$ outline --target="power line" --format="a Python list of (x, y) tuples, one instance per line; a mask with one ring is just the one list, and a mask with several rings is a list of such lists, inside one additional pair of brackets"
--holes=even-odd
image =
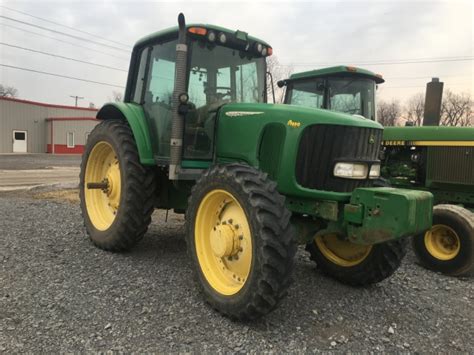
[[(426, 88), (426, 86), (416, 86), (418, 85), (412, 86), (395, 86), (393, 87), (389, 86), (385, 86), (381, 85), (383, 86), (379, 86), (379, 88), (386, 89), (396, 89), (415, 88)], [(463, 86), (472, 85), (472, 83), (456, 83), (452, 84), (448, 83), (445, 83), (445, 87), (456, 86)]]
[(14, 69), (26, 71), (36, 73), (52, 76), (58, 77), (85, 82), (101, 85), (115, 87), (120, 88), (124, 88), (126, 87), (114, 84), (113, 84), (95, 81), (85, 79), (58, 74), (40, 71), (27, 68), (14, 66), (3, 64), (0, 63), (0, 66)]
[(30, 23), (23, 21), (18, 20), (13, 18), (2, 15), (0, 15), (0, 18), (23, 24), (29, 26), (41, 29), (47, 31), (66, 36), (79, 40), (92, 43), (101, 46), (120, 51), (127, 53), (130, 53), (130, 51), (114, 46), (113, 46), (99, 42), (93, 40), (78, 36), (70, 34), (60, 31), (48, 28)]
[(80, 48), (87, 49), (94, 52), (109, 56), (114, 58), (123, 60), (128, 62), (129, 58), (118, 56), (105, 52), (101, 51), (85, 46), (66, 41), (53, 37), (42, 34), (24, 29), (19, 27), (2, 23), (0, 23), (0, 25), (6, 27), (11, 28), (42, 37), (50, 39), (73, 46)]
[(21, 11), (14, 9), (8, 7), (3, 5), (0, 5), (0, 7), (8, 10), (11, 11), (25, 15), (49, 23), (81, 33), (86, 34), (90, 36), (96, 37), (109, 42), (128, 47), (132, 46), (130, 45), (132, 44), (127, 44), (109, 39), (104, 37), (99, 36), (99, 35), (88, 32), (69, 26), (50, 20), (37, 16)]
[[(392, 65), (411, 64), (428, 63), (449, 62), (470, 61), (474, 60), (474, 57), (453, 57), (449, 59), (417, 60), (409, 61), (375, 62), (350, 62), (354, 65)], [(335, 65), (335, 63), (294, 63), (292, 64), (280, 64), (279, 66), (289, 67), (294, 66), (312, 66), (316, 67), (321, 66)], [(349, 62), (351, 61), (346, 61)]]
[(392, 80), (399, 79), (430, 79), (433, 77), (437, 77), (441, 79), (448, 77), (466, 77), (466, 74), (454, 75), (443, 75), (437, 74), (435, 75), (430, 75), (414, 77), (384, 77), (384, 79), (388, 79)]
[(68, 60), (81, 63), (95, 66), (113, 70), (124, 72), (129, 72), (126, 70), (101, 64), (85, 61), (78, 59), (63, 56), (47, 52), (45, 52), (28, 48), (18, 46), (1, 42), (0, 41), (0, 45), (2, 45), (14, 48), (32, 52), (41, 54), (54, 57), (61, 59)]

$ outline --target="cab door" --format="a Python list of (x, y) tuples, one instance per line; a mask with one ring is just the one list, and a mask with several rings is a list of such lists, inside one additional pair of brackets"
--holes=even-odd
[(174, 88), (175, 72), (176, 50), (176, 40), (157, 44), (144, 48), (141, 53), (135, 92), (133, 96), (133, 101), (142, 105), (146, 117), (149, 130), (151, 137), (154, 155), (156, 160), (164, 165), (169, 161), (170, 153), (170, 144), (172, 113), (172, 97)]

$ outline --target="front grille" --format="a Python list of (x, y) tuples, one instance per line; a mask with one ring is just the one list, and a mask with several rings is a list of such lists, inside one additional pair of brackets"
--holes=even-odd
[(474, 185), (474, 147), (428, 147), (427, 172), (427, 177), (428, 182), (439, 183), (444, 183), (466, 185)]
[(350, 192), (359, 187), (367, 187), (372, 186), (373, 180), (357, 180), (334, 177), (333, 172), (334, 166), (337, 161), (368, 161), (372, 162), (378, 160), (383, 132), (382, 129), (359, 127), (332, 125), (313, 125), (306, 128), (302, 134), (299, 147), (296, 165), (296, 180), (302, 186), (307, 188), (314, 189), (338, 192)]

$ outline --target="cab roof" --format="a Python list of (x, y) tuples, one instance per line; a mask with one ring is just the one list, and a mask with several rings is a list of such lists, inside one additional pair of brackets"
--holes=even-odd
[(297, 73), (292, 74), (288, 80), (311, 79), (320, 77), (333, 76), (356, 76), (365, 77), (374, 80), (378, 84), (383, 83), (385, 80), (381, 76), (374, 73), (368, 70), (356, 67), (348, 66), (343, 66), (341, 65), (314, 70)]
[[(136, 42), (135, 47), (140, 47), (151, 42), (155, 42), (161, 39), (167, 40), (178, 36), (178, 26), (174, 26), (166, 29), (155, 32), (144, 37), (140, 39)], [(192, 27), (202, 27), (208, 30), (212, 30), (216, 32), (234, 33), (237, 31), (214, 25), (208, 24), (204, 24), (194, 23), (192, 24), (187, 24), (186, 27), (187, 30)], [(266, 46), (272, 47), (268, 43), (262, 40), (255, 37), (249, 35), (247, 39), (261, 43)]]

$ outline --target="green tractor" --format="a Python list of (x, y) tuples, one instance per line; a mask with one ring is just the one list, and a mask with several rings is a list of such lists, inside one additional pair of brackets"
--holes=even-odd
[(380, 172), (379, 154), (383, 131), (378, 123), (343, 114), (291, 106), (266, 104), (266, 57), (272, 54), (271, 45), (246, 33), (204, 24), (186, 25), (181, 13), (178, 27), (158, 32), (138, 41), (133, 49), (127, 84), (123, 103), (108, 103), (100, 109), (96, 117), (101, 121), (90, 134), (82, 160), (80, 179), (81, 208), (87, 232), (95, 246), (110, 251), (124, 251), (135, 245), (145, 234), (155, 208), (185, 213), (187, 249), (201, 290), (205, 298), (215, 309), (232, 318), (253, 319), (272, 311), (284, 297), (290, 284), (297, 239), (310, 244), (315, 258), (331, 276), (350, 284), (361, 285), (382, 281), (397, 269), (405, 253), (404, 237), (427, 230), (431, 225), (432, 197), (430, 193), (411, 190), (371, 187)]
[[(433, 227), (426, 232), (416, 235), (412, 241), (415, 253), (425, 267), (451, 275), (462, 276), (470, 274), (474, 271), (474, 185), (474, 127), (434, 127), (388, 127), (384, 129), (382, 157), (382, 177), (375, 185), (381, 185), (429, 191), (433, 193), (436, 206), (433, 212)], [(288, 79), (277, 83), (281, 87), (286, 86), (285, 104), (314, 107), (346, 113), (376, 121), (375, 97), (376, 85), (384, 82), (381, 76), (360, 68), (339, 66), (294, 74)]]

